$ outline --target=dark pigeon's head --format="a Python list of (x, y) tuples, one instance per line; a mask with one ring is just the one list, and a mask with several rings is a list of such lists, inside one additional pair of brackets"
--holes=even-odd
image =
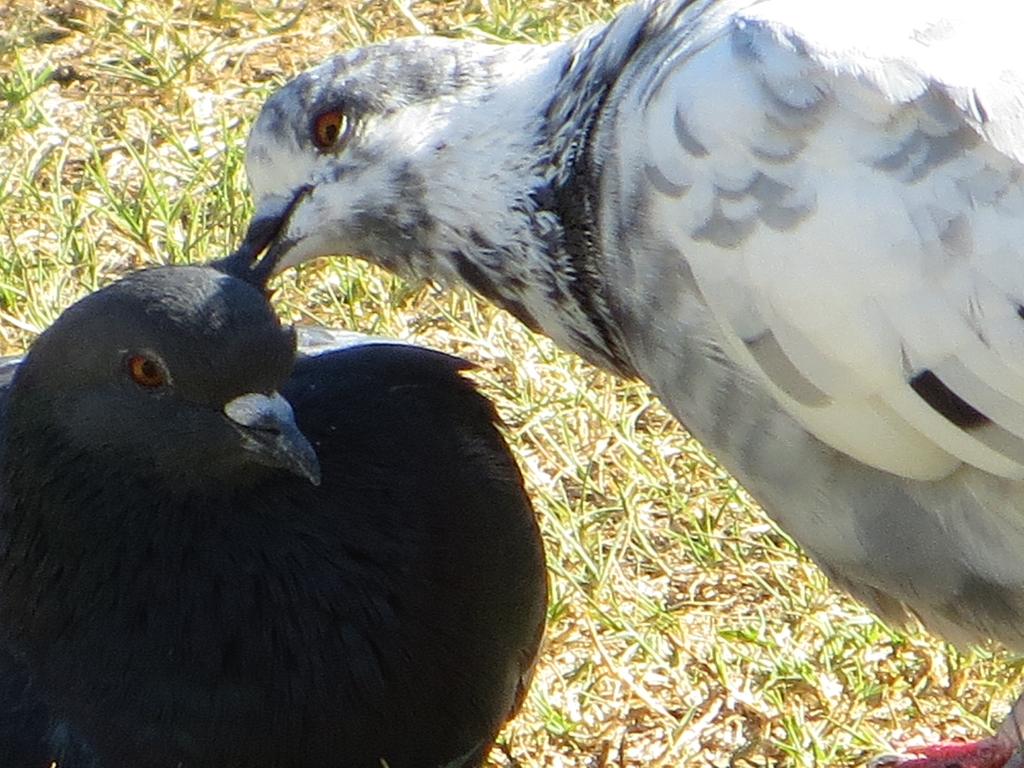
[(186, 488), (262, 476), (269, 466), (297, 474), (319, 483), (319, 466), (313, 448), (297, 428), (291, 408), (278, 391), (290, 375), (295, 353), (295, 332), (281, 325), (263, 294), (256, 287), (207, 267), (165, 267), (135, 273), (78, 301), (38, 338), (14, 376), (8, 402), (8, 438), (42, 442), (72, 462), (85, 457), (96, 467), (118, 466), (138, 477), (166, 478)]

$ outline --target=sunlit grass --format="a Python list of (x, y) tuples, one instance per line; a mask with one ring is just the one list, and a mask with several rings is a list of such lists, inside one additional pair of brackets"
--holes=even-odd
[[(864, 610), (831, 590), (822, 575), (640, 385), (617, 381), (562, 353), (506, 316), (461, 292), (413, 285), (357, 262), (338, 259), (304, 268), (279, 280), (278, 309), (292, 319), (411, 339), (462, 355), (480, 364), (476, 378), (498, 404), (542, 520), (553, 583), (546, 650), (524, 713), (507, 728), (491, 760), (501, 766), (853, 765), (903, 740), (981, 732), (999, 718), (1022, 681), (1020, 660), (989, 649), (964, 656), (921, 633), (902, 634), (878, 624)], [(338, 49), (427, 30), (481, 39), (523, 42), (555, 40), (613, 12), (613, 3), (565, 1), (256, 3), (86, 0), (62, 3), (0, 1), (0, 353), (18, 353), (73, 300), (132, 268), (155, 263), (201, 261), (222, 256), (238, 242), (250, 210), (241, 161), (246, 131), (262, 100), (282, 80)]]

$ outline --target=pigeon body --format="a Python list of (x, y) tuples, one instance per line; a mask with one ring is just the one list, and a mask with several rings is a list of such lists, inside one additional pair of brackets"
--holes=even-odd
[[(295, 359), (295, 332), (282, 328), (259, 290), (207, 267), (139, 272), (80, 301), (43, 334), (16, 369), (3, 401), (0, 467), (0, 507), (5, 555), (0, 560), (0, 626), (12, 663), (0, 671), (0, 689), (13, 697), (0, 705), (47, 724), (52, 758), (69, 768), (95, 765), (63, 749), (93, 753), (97, 768), (133, 765), (142, 768), (306, 768), (317, 765), (346, 768), (478, 766), (526, 689), (543, 628), (546, 586), (542, 544), (519, 472), (495, 424), (494, 409), (462, 375), (464, 361), (403, 344), (334, 344)], [(35, 768), (38, 758), (30, 756), (13, 768)]]
[(258, 211), (235, 261), (245, 264), (265, 245), (271, 270), (328, 254), (352, 254), (414, 276), (466, 283), (565, 347), (614, 372), (640, 377), (837, 582), (884, 617), (899, 622), (910, 612), (954, 642), (994, 639), (1024, 650), (1024, 290), (1024, 67), (1006, 5), (993, 3), (774, 0), (650, 0), (626, 7), (612, 21), (559, 44), (499, 46), (433, 38), (401, 40), (345, 53), (294, 79), (269, 99), (251, 131), (246, 163)]

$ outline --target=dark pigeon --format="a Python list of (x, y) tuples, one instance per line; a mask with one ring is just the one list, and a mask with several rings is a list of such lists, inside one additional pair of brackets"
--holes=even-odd
[(78, 302), (43, 333), (0, 391), (0, 622), (4, 647), (0, 657), (0, 742), (6, 768), (37, 768), (59, 759), (61, 768), (311, 768), (459, 768), (479, 765), (527, 689), (542, 633), (547, 598), (542, 540), (518, 470), (498, 430), (493, 406), (463, 376), (465, 361), (401, 343), (318, 344), (317, 354), (296, 357), (294, 331), (282, 327), (258, 288), (209, 268), (174, 267), (138, 272)]

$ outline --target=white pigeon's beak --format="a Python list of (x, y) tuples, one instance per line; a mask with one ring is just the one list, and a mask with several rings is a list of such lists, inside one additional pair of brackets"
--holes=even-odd
[(235, 398), (224, 406), (223, 412), (242, 436), (242, 446), (258, 463), (287, 470), (307, 479), (314, 485), (319, 485), (321, 480), (320, 464), (314, 448), (295, 423), (294, 413), (288, 401), (275, 391), (271, 395), (248, 393)]
[[(216, 263), (216, 267), (226, 273), (244, 280), (262, 288), (270, 278), (292, 264), (282, 258), (294, 244), (286, 235), (291, 214), (312, 189), (309, 185), (296, 189), (292, 196), (268, 195), (260, 201), (241, 245), (234, 253)], [(260, 254), (264, 254), (261, 261)]]

